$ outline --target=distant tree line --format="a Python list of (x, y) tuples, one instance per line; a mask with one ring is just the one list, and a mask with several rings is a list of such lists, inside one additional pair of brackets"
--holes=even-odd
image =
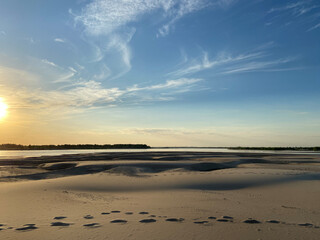
[(87, 149), (147, 149), (151, 147), (145, 144), (105, 144), (101, 145), (97, 144), (74, 144), (52, 145), (29, 145), (9, 144), (4, 144), (0, 145), (0, 150), (66, 150)]
[(279, 151), (313, 151), (320, 151), (320, 147), (230, 147), (227, 149), (240, 150), (262, 150)]

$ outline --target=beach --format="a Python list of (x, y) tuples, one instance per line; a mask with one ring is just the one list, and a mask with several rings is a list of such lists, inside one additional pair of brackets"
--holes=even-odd
[(164, 151), (162, 152), (124, 152), (94, 153), (36, 157), (16, 159), (0, 159), (0, 186), (0, 239), (318, 239), (320, 232), (320, 154), (290, 154), (233, 152), (228, 153), (210, 152)]

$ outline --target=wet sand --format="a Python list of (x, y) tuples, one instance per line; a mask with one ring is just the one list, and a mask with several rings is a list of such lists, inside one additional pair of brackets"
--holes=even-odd
[(106, 153), (84, 154), (18, 159), (0, 160), (0, 239), (318, 239), (320, 232), (320, 155), (267, 154), (249, 153), (162, 152), (147, 152), (142, 153)]

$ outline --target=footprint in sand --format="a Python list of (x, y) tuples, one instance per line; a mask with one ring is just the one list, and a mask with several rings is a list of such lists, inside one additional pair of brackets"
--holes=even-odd
[(171, 222), (183, 222), (184, 220), (184, 218), (169, 218), (167, 219), (166, 220), (166, 221)]
[(53, 218), (55, 219), (53, 220), (59, 220), (67, 218), (68, 217), (62, 216), (58, 216)]
[(216, 219), (216, 217), (211, 216), (209, 217), (207, 218), (209, 219)]
[(14, 230), (22, 231), (26, 231), (38, 229), (39, 228), (34, 225), (36, 224), (24, 224), (26, 225), (22, 225), (25, 227), (17, 228)]
[[(0, 224), (0, 227), (3, 227), (6, 225), (4, 224)], [(0, 229), (0, 231), (5, 229), (1, 228)]]
[(53, 222), (52, 221), (51, 226), (57, 226), (66, 227), (72, 225), (70, 223), (58, 222)]
[(226, 219), (217, 219), (218, 222), (230, 222), (230, 220)]
[(127, 212), (124, 214), (128, 215), (132, 215), (134, 213), (132, 212)]
[(149, 212), (143, 211), (138, 213), (144, 215), (146, 214), (149, 214)]
[(121, 224), (127, 223), (127, 220), (119, 219), (114, 220), (110, 221), (110, 223), (123, 223)]
[(91, 215), (87, 215), (82, 218), (88, 219), (92, 219), (95, 218)]
[(228, 216), (224, 216), (221, 218), (217, 219), (218, 222), (233, 222), (233, 217)]
[(91, 228), (97, 228), (102, 226), (98, 223), (91, 223), (89, 224), (85, 224), (82, 226), (86, 227)]
[(153, 218), (157, 216), (155, 215), (149, 215), (149, 217)]
[(112, 213), (119, 213), (121, 212), (117, 210), (113, 210), (113, 211), (110, 212)]
[(279, 224), (281, 222), (277, 220), (268, 220), (265, 222), (270, 223)]
[(153, 223), (157, 221), (154, 219), (144, 219), (139, 221), (141, 223)]
[(243, 223), (252, 224), (260, 224), (261, 222), (257, 220), (249, 218), (249, 219), (243, 221)]
[(314, 225), (310, 223), (302, 223), (297, 225), (307, 227), (311, 227)]
[(107, 212), (102, 212), (101, 215), (109, 215), (111, 213)]
[(205, 224), (210, 222), (207, 221), (196, 221), (193, 223), (198, 224)]

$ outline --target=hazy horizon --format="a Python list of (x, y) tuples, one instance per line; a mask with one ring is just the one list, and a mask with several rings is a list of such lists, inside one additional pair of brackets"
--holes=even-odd
[(2, 0), (0, 6), (0, 143), (35, 144), (114, 144), (141, 143), (159, 147), (193, 146), (198, 147), (217, 147), (234, 146), (269, 147), (320, 146), (320, 44), (320, 7), (316, 0), (277, 1), (223, 0), (175, 0), (171, 1), (119, 0), (30, 1)]

